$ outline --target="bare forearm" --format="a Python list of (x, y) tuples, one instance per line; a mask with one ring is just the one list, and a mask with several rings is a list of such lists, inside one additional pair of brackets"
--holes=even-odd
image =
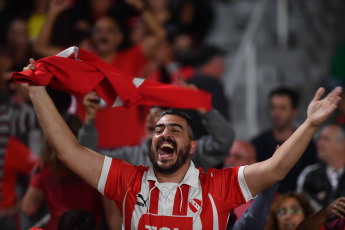
[(322, 88), (319, 88), (309, 106), (307, 111), (308, 117), (306, 120), (290, 137), (274, 154), (271, 158), (266, 161), (247, 166), (244, 171), (244, 175), (247, 185), (253, 196), (254, 196), (269, 186), (283, 179), (289, 171), (296, 163), (300, 158), (304, 152), (313, 136), (319, 125), (323, 123), (337, 107), (337, 105), (341, 99), (340, 95), (342, 91), (342, 87), (336, 87), (325, 98), (321, 99), (326, 89)]
[[(60, 115), (46, 91), (44, 87), (37, 86), (37, 89), (30, 91), (30, 97), (32, 101), (39, 121), (42, 129), (48, 141), (53, 148), (62, 156), (64, 152), (64, 149), (68, 148), (68, 149), (77, 147), (78, 143), (75, 137), (69, 129), (63, 119)], [(58, 157), (64, 157), (60, 156)]]
[(55, 47), (50, 44), (50, 41), (52, 33), (53, 27), (58, 16), (57, 14), (48, 14), (45, 24), (43, 26), (37, 39), (35, 42), (34, 47), (35, 52), (42, 56), (49, 56), (53, 55), (57, 53), (61, 50), (60, 47)]
[(301, 230), (305, 229), (312, 230), (318, 230), (323, 226), (321, 225), (325, 224), (328, 218), (327, 214), (326, 213), (326, 208), (323, 208), (323, 209), (316, 213), (312, 215), (305, 218), (298, 226), (296, 230)]
[(271, 165), (274, 173), (280, 177), (279, 179), (283, 179), (290, 170), (297, 162), (301, 157), (305, 151), (318, 127), (309, 124), (311, 123), (307, 120), (293, 133), (293, 134), (274, 154), (268, 161), (267, 163)]
[(92, 186), (97, 188), (99, 178), (103, 163), (103, 156), (89, 149), (85, 148), (79, 144), (76, 138), (70, 130), (58, 112), (51, 99), (48, 95), (44, 87), (38, 86), (30, 86), (38, 88), (30, 89), (29, 94), (33, 103), (36, 113), (42, 129), (49, 143), (58, 154), (60, 160), (68, 167)]
[(150, 11), (146, 10), (145, 9), (142, 13), (142, 16), (147, 24), (149, 29), (154, 36), (157, 40), (159, 42), (160, 42), (165, 39), (166, 34), (165, 31), (160, 23), (155, 19)]

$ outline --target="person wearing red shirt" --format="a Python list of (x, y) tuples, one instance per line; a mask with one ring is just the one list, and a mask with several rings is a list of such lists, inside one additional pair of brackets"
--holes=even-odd
[[(147, 10), (143, 0), (136, 0), (132, 1), (128, 0), (125, 2), (138, 11), (146, 24), (149, 32), (147, 36), (142, 41), (130, 48), (123, 50), (118, 50), (121, 44), (124, 36), (117, 22), (112, 18), (108, 16), (103, 16), (97, 20), (91, 32), (91, 37), (80, 43), (80, 47), (88, 49), (95, 53), (104, 61), (117, 68), (132, 77), (142, 77), (142, 74), (161, 42), (165, 39), (166, 33), (160, 24), (156, 21), (151, 12)], [(100, 109), (96, 117), (97, 129), (99, 133), (99, 147), (104, 148), (112, 148), (127, 145), (134, 145), (140, 143), (145, 134), (144, 127), (144, 119), (140, 119), (145, 116), (147, 112), (147, 108), (137, 107), (125, 108), (124, 107), (112, 109)], [(59, 15), (68, 8), (68, 0), (55, 0), (51, 2), (46, 22), (40, 33), (34, 46), (34, 50), (41, 56), (52, 56), (59, 52), (64, 48), (55, 46), (50, 43), (53, 28), (56, 20)], [(83, 97), (78, 97), (76, 112), (83, 120), (85, 112), (82, 103)], [(117, 130), (126, 130), (129, 126), (137, 131), (130, 135), (122, 136)]]
[[(35, 215), (39, 210), (44, 201), (46, 203), (50, 214), (50, 218), (47, 224), (44, 228), (47, 230), (57, 228), (58, 221), (61, 215), (66, 212), (72, 210), (81, 209), (89, 211), (93, 216), (97, 223), (98, 229), (100, 229), (100, 225), (102, 212), (101, 205), (101, 196), (97, 191), (63, 165), (59, 159), (56, 152), (52, 150), (49, 144), (45, 140), (42, 159), (42, 167), (38, 170), (35, 173), (31, 179), (29, 187), (24, 196), (22, 204), (22, 209), (23, 213), (29, 216)], [(81, 120), (75, 115), (70, 114), (68, 115), (64, 115), (66, 122), (74, 134), (77, 134), (78, 130), (81, 126)]]
[[(337, 107), (342, 89), (338, 87), (328, 94), (326, 98), (321, 99), (325, 89), (320, 88), (316, 93), (308, 108), (308, 116), (306, 120), (286, 142), (276, 150), (275, 154), (268, 160), (243, 167), (237, 167), (229, 169), (210, 169), (206, 174), (196, 169), (190, 159), (196, 148), (191, 121), (184, 115), (178, 112), (168, 111), (159, 118), (156, 124), (151, 147), (150, 158), (153, 166), (135, 166), (120, 160), (105, 157), (80, 145), (75, 137), (70, 131), (57, 111), (43, 86), (33, 86), (25, 85), (32, 101), (40, 123), (48, 141), (59, 155), (59, 159), (68, 167), (92, 186), (115, 201), (122, 211), (124, 229), (159, 229), (165, 227), (172, 229), (176, 228), (199, 229), (225, 229), (228, 215), (232, 209), (251, 199), (266, 188), (283, 179), (301, 156), (320, 124), (324, 122)], [(33, 60), (24, 70), (35, 70)]]

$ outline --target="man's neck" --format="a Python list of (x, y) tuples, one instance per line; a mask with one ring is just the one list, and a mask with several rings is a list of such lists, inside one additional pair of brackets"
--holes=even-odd
[(279, 142), (284, 142), (293, 134), (294, 130), (293, 126), (288, 126), (288, 127), (280, 129), (278, 128), (274, 128), (273, 131), (273, 135), (276, 141), (277, 140)]
[(345, 164), (345, 159), (341, 158), (337, 157), (339, 158), (334, 158), (329, 162), (328, 166), (332, 168), (333, 170), (337, 171), (343, 168), (344, 168)]
[(164, 174), (160, 173), (155, 170), (154, 171), (157, 179), (159, 183), (168, 183), (166, 182), (175, 183), (179, 183), (182, 181), (186, 174), (190, 166), (190, 161), (187, 161), (182, 167), (175, 172), (170, 174)]

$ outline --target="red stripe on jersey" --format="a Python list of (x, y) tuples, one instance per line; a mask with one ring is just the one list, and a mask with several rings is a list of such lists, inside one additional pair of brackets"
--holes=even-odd
[(158, 214), (159, 196), (160, 191), (159, 190), (156, 186), (155, 188), (155, 183), (154, 181), (150, 181), (150, 192), (151, 190), (150, 196), (149, 203), (150, 201), (149, 213), (154, 214)]
[[(180, 188), (182, 189), (177, 188), (176, 194), (175, 194), (173, 210), (173, 215), (182, 215), (186, 216), (187, 215), (188, 205), (188, 198), (190, 186), (186, 185), (181, 185)], [(183, 196), (182, 205), (181, 202), (181, 190), (182, 192), (182, 198)], [(180, 212), (180, 208), (181, 206), (181, 210)]]

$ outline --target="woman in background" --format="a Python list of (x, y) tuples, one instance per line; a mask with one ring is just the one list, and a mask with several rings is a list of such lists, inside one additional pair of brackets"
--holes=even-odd
[(270, 216), (268, 221), (265, 227), (265, 230), (292, 230), (296, 229), (299, 224), (303, 221), (305, 217), (312, 215), (314, 211), (307, 198), (305, 195), (292, 192), (287, 192), (287, 193), (280, 195), (277, 199), (272, 205), (270, 211)]
[[(94, 189), (68, 169), (60, 162), (55, 151), (53, 151), (46, 140), (44, 142), (42, 161), (42, 166), (31, 179), (29, 187), (24, 197), (22, 205), (22, 210), (26, 215), (31, 216), (35, 215), (39, 210), (44, 201), (45, 201), (49, 209), (51, 217), (44, 229), (48, 230), (53, 229), (57, 229), (57, 224), (59, 219), (62, 214), (70, 210), (83, 209), (89, 211), (93, 216), (97, 223), (97, 229), (100, 229), (101, 213), (102, 215), (100, 194)], [(64, 116), (64, 118), (69, 127), (76, 136), (81, 125), (80, 119), (76, 115), (68, 114)]]

